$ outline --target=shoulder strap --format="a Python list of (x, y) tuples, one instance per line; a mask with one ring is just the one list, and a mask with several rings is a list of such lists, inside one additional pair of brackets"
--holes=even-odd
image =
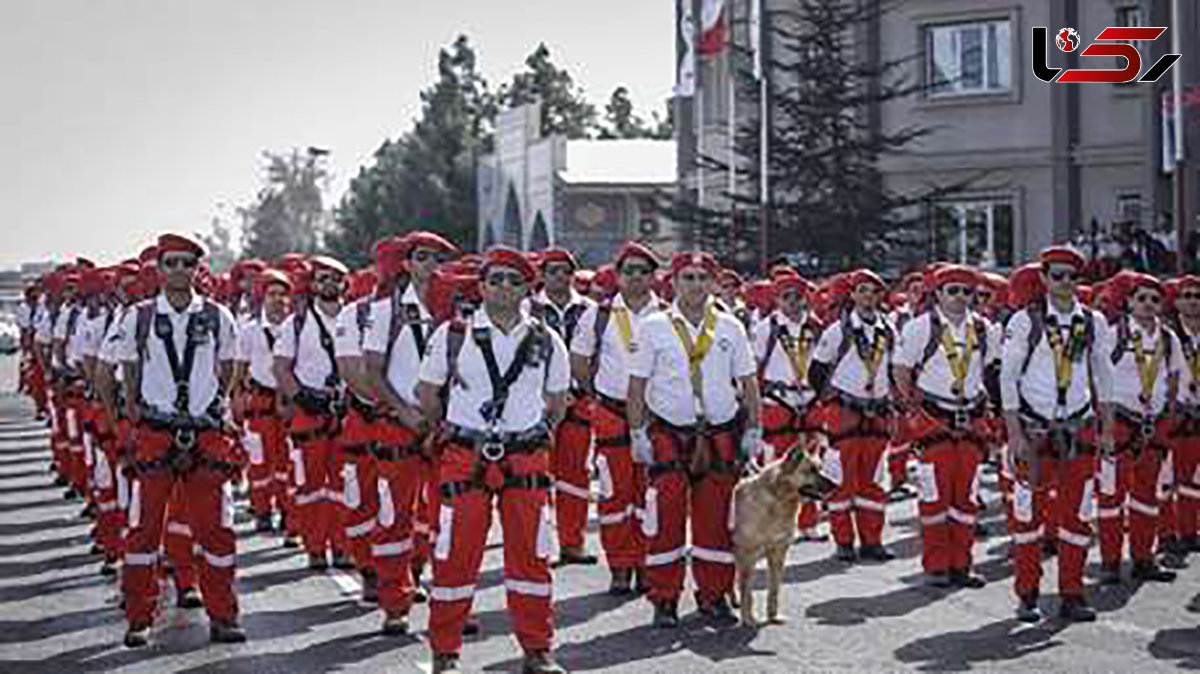
[(474, 328), (472, 336), (484, 359), (492, 389), (492, 397), (481, 409), (482, 416), (488, 422), (494, 424), (501, 420), (508, 400), (509, 390), (520, 376), (535, 348), (541, 348), (547, 337), (547, 329), (542, 321), (536, 321), (534, 327), (529, 330), (518, 346), (512, 361), (506, 371), (502, 375), (493, 347), (491, 330), (487, 328)]
[(276, 341), (276, 337), (268, 328), (267, 323), (265, 321), (261, 323), (261, 327), (268, 345), (269, 350), (273, 355)]
[(138, 356), (138, 360), (144, 362), (147, 355), (147, 346), (150, 329), (155, 313), (154, 300), (148, 300), (137, 306), (135, 330), (135, 340)]
[(1127, 316), (1121, 316), (1117, 322), (1117, 338), (1111, 356), (1111, 362), (1115, 365), (1121, 360), (1128, 349), (1131, 336)]
[[(764, 376), (766, 368), (770, 362), (779, 339), (782, 328), (774, 316), (769, 319), (769, 329), (764, 357), (759, 363), (758, 374), (760, 379)], [(803, 325), (800, 332), (803, 333)]]
[(850, 325), (848, 315), (840, 324), (842, 335), (834, 360), (830, 365), (832, 369), (836, 370), (849, 351), (852, 346), (852, 334), (853, 330)]
[(603, 336), (611, 319), (612, 307), (611, 302), (607, 301), (598, 305), (596, 320), (594, 326), (595, 350), (594, 348), (593, 360), (598, 361), (603, 342)]
[(582, 315), (587, 308), (587, 304), (580, 302), (569, 307), (565, 313), (564, 322), (564, 338), (568, 346), (572, 340), (580, 319)]
[(988, 336), (987, 325), (982, 318), (976, 316), (974, 320), (974, 327), (977, 339), (977, 347), (980, 352), (980, 361), (981, 367), (987, 365), (988, 347)]
[(447, 337), (447, 354), (448, 374), (447, 383), (452, 384), (460, 379), (459, 368), (459, 362), (466, 335), (467, 326), (465, 321), (459, 318), (455, 318), (449, 323)]
[(1032, 359), (1034, 351), (1040, 342), (1045, 332), (1045, 323), (1046, 319), (1044, 307), (1036, 304), (1031, 304), (1026, 309), (1026, 313), (1030, 321), (1029, 331), (1027, 335), (1027, 346), (1025, 355), (1021, 370), (1022, 375), (1027, 371)]
[[(926, 343), (921, 359), (915, 368), (915, 373), (914, 377), (919, 377), (924, 368), (936, 353), (940, 347), (945, 327), (936, 312), (928, 312), (930, 324), (929, 338)], [(920, 317), (914, 317), (913, 320), (918, 320)]]
[(368, 297), (359, 300), (356, 306), (356, 324), (360, 332), (364, 331), (367, 327), (369, 317), (371, 308), (371, 304)]
[[(332, 388), (337, 386), (337, 382), (339, 375), (339, 370), (335, 353), (334, 342), (332, 336), (320, 316), (315, 316), (315, 323), (319, 332), (319, 342), (329, 361), (331, 366), (331, 372), (326, 381), (327, 386)], [(314, 306), (310, 305), (307, 310), (314, 313), (319, 310)], [(299, 340), (297, 340), (297, 351), (299, 347)]]

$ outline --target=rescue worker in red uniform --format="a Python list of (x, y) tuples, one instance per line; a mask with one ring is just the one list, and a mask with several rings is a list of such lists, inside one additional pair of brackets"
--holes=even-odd
[[(592, 400), (576, 385), (564, 421), (559, 424), (551, 452), (552, 475), (555, 479), (554, 502), (559, 546), (558, 565), (592, 565), (598, 558), (585, 552), (585, 532), (590, 499), (588, 462), (592, 436), (590, 421)], [(540, 268), (544, 288), (527, 302), (534, 317), (543, 321), (570, 345), (583, 314), (594, 302), (578, 293), (572, 287), (573, 276), (579, 264), (568, 250), (551, 249), (542, 252)]]
[[(1004, 337), (1001, 380), (1002, 401), (1012, 461), (1015, 465), (1011, 527), (1018, 619), (1028, 622), (1040, 621), (1041, 544), (1047, 521), (1057, 524), (1060, 603), (1060, 617), (1072, 621), (1094, 621), (1097, 614), (1088, 606), (1083, 590), (1083, 571), (1091, 538), (1091, 521), (1094, 511), (1094, 466), (1096, 450), (1112, 452), (1112, 362), (1096, 342), (1106, 329), (1103, 317), (1076, 301), (1076, 282), (1085, 265), (1084, 257), (1071, 248), (1057, 247), (1044, 250), (1040, 257), (1047, 295), (1011, 316)], [(1050, 510), (1043, 504), (1053, 490), (1055, 496)]]
[[(886, 286), (874, 272), (864, 269), (850, 273), (847, 283), (851, 305), (820, 337), (810, 368), (810, 380), (827, 409), (825, 426), (831, 445), (823, 463), (824, 476), (840, 486), (826, 498), (838, 560), (849, 562), (857, 560), (888, 561), (895, 556), (882, 545), (885, 507), (885, 457), (892, 411), (892, 391), (889, 374), (895, 335), (893, 328), (880, 311), (880, 302)], [(855, 540), (861, 545), (856, 552)]]
[[(379, 577), (379, 604), (384, 614), (383, 633), (395, 635), (407, 633), (409, 609), (418, 598), (417, 584), (422, 564), (417, 557), (421, 541), (425, 540), (432, 517), (422, 513), (422, 507), (436, 501), (436, 481), (431, 456), (425, 450), (425, 422), (422, 417), (417, 392), (421, 362), (428, 349), (436, 323), (429, 307), (430, 282), (437, 271), (449, 258), (458, 254), (457, 248), (440, 236), (429, 232), (414, 232), (403, 238), (382, 242), (376, 247), (380, 275), (394, 280), (391, 289), (372, 304), (373, 321), (363, 343), (366, 370), (380, 402), (382, 414), (375, 456), (378, 461), (379, 520), (372, 541), (372, 550)], [(419, 533), (418, 524), (427, 528)]]
[(599, 486), (597, 505), (601, 544), (612, 575), (609, 592), (617, 597), (646, 590), (644, 577), (645, 543), (641, 523), (645, 478), (643, 467), (634, 464), (631, 453), (627, 411), (630, 363), (641, 342), (642, 325), (646, 319), (666, 306), (651, 290), (659, 263), (653, 252), (640, 244), (628, 242), (618, 252), (615, 264), (618, 294), (587, 309), (580, 318), (570, 345), (574, 381), (584, 382), (592, 397), (591, 424), (595, 442), (594, 460)]
[(261, 316), (247, 319), (240, 328), (235, 400), (235, 419), (244, 422), (243, 444), (250, 463), (247, 474), (250, 485), (250, 508), (256, 521), (256, 530), (263, 533), (275, 530), (274, 515), (285, 515), (292, 509), (286, 493), (292, 467), (288, 455), (287, 427), (277, 414), (278, 406), (277, 383), (273, 372), (274, 346), (279, 339), (284, 322), (290, 312), (292, 285), (290, 278), (279, 270), (266, 270), (252, 278), (252, 294), (261, 296)]
[(644, 466), (648, 474), (643, 531), (647, 539), (646, 572), (656, 628), (678, 627), (678, 602), (683, 590), (688, 551), (686, 543), (690, 519), (692, 568), (700, 613), (720, 627), (737, 621), (728, 602), (735, 571), (729, 520), (733, 488), (746, 461), (758, 453), (763, 434), (758, 419), (760, 404), (756, 365), (744, 326), (734, 315), (720, 310), (708, 292), (718, 268), (711, 254), (679, 252), (671, 259), (675, 302), (669, 311), (660, 312), (644, 320), (638, 348), (631, 361), (628, 412), (634, 460)]
[(205, 250), (200, 244), (182, 235), (166, 234), (158, 239), (158, 264), (165, 277), (164, 292), (135, 306), (127, 313), (122, 328), (120, 354), (125, 370), (126, 414), (133, 426), (128, 453), (135, 476), (130, 499), (124, 578), (127, 620), (126, 647), (146, 645), (158, 593), (156, 573), (168, 501), (175, 489), (181, 490), (200, 559), (199, 581), (210, 620), (210, 638), (215, 642), (241, 642), (246, 636), (237, 624), (238, 606), (233, 586), (236, 538), (232, 528), (232, 504), (228, 483), (244, 462), (233, 441), (226, 409), (237, 345), (234, 319), (228, 310), (193, 293), (192, 283)]
[(332, 550), (334, 567), (351, 569), (353, 565), (345, 551), (345, 536), (342, 527), (342, 482), (337, 440), (341, 424), (342, 383), (336, 361), (334, 337), (348, 270), (341, 262), (329, 257), (311, 257), (313, 297), (303, 309), (299, 308), (284, 322), (274, 349), (274, 372), (282, 398), (285, 418), (289, 419), (291, 439), (300, 453), (300, 462), (296, 467), (295, 507), (300, 519), (300, 531), (311, 569), (323, 572), (329, 565), (328, 553)]
[(1175, 486), (1177, 491), (1176, 512), (1178, 543), (1183, 553), (1200, 552), (1200, 533), (1197, 526), (1200, 519), (1200, 276), (1186, 275), (1179, 280), (1174, 298), (1177, 315), (1173, 327), (1180, 344), (1183, 361), (1178, 388), (1177, 420), (1173, 440)]
[(525, 256), (508, 248), (494, 248), (487, 253), (481, 273), (483, 305), (470, 319), (450, 321), (435, 331), (421, 369), (418, 394), (427, 421), (442, 420), (441, 391), (449, 386), (439, 470), (441, 496), (438, 533), (434, 553), (429, 630), (435, 673), (458, 672), (462, 637), (461, 628), (469, 612), (495, 503), (504, 533), (504, 572), (507, 601), (516, 636), (525, 653), (523, 671), (529, 674), (552, 674), (565, 671), (550, 656), (553, 639), (552, 580), (549, 560), (553, 554), (548, 445), (555, 425), (564, 414), (570, 378), (566, 346), (555, 332), (520, 309), (537, 274)]
[[(809, 382), (808, 374), (812, 356), (822, 331), (821, 325), (808, 310), (808, 298), (815, 288), (792, 270), (775, 273), (774, 294), (778, 308), (755, 325), (754, 344), (763, 400), (762, 419), (766, 455), (760, 458), (764, 464), (783, 457), (798, 442), (801, 433), (811, 430), (808, 418), (810, 407), (816, 396)], [(805, 499), (800, 509), (798, 524), (801, 540), (812, 541), (826, 540), (817, 531), (819, 512), (817, 503)]]
[(1101, 455), (1097, 472), (1098, 516), (1101, 558), (1101, 583), (1115, 585), (1121, 582), (1120, 564), (1127, 531), (1132, 562), (1131, 577), (1137, 581), (1171, 582), (1177, 577), (1174, 572), (1158, 567), (1154, 557), (1154, 547), (1160, 516), (1159, 478), (1169, 455), (1171, 420), (1174, 416), (1180, 373), (1184, 366), (1181, 346), (1173, 331), (1159, 318), (1165, 294), (1162, 283), (1149, 275), (1139, 273), (1132, 276), (1126, 294), (1126, 308), (1102, 335), (1100, 354), (1111, 359), (1115, 454)]
[(901, 335), (894, 358), (897, 387), (910, 412), (905, 415), (909, 423), (917, 422), (913, 438), (919, 457), (917, 476), (923, 547), (923, 566), (930, 586), (982, 588), (985, 579), (972, 573), (972, 550), (978, 510), (979, 469), (986, 451), (982, 422), (987, 409), (988, 383), (997, 396), (1000, 352), (999, 332), (989, 321), (970, 309), (971, 296), (981, 281), (975, 271), (964, 267), (949, 266), (939, 269), (933, 278), (936, 306), (908, 321)]

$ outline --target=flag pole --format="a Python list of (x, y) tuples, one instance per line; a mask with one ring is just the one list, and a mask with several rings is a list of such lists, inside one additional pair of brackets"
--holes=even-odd
[(754, 0), (758, 9), (758, 48), (755, 55), (759, 80), (760, 127), (759, 150), (760, 165), (759, 196), (760, 200), (759, 219), (760, 272), (765, 276), (768, 270), (770, 212), (769, 214), (769, 122), (769, 63), (767, 57), (767, 49), (769, 42), (769, 22), (766, 11), (766, 0)]

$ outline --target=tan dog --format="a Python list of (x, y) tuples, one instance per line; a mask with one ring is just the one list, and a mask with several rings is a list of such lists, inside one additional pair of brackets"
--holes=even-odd
[(783, 458), (770, 464), (757, 474), (743, 479), (738, 483), (733, 494), (734, 514), (733, 538), (738, 585), (735, 599), (740, 599), (741, 620), (744, 625), (755, 625), (752, 588), (757, 561), (765, 555), (768, 565), (767, 620), (774, 625), (782, 622), (778, 616), (779, 595), (786, 555), (797, 534), (797, 518), (802, 499), (820, 500), (837, 486), (820, 473), (820, 460), (804, 449), (806, 443), (803, 438)]

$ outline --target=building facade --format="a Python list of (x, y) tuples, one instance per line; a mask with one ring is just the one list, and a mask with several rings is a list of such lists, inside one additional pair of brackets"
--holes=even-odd
[[(1175, 65), (1184, 79), (1185, 101), (1200, 100), (1197, 54), (1191, 47), (1199, 34), (1197, 2), (1181, 1), (1178, 26), (1171, 23), (1171, 0), (905, 0), (855, 32), (865, 60), (883, 62), (906, 59), (907, 75), (921, 84), (919, 94), (881, 104), (867, 115), (878, 128), (889, 130), (916, 126), (933, 130), (902, 156), (885, 157), (879, 164), (886, 186), (901, 193), (970, 180), (969, 187), (950, 198), (923, 207), (922, 260), (947, 259), (1003, 270), (1020, 264), (1050, 243), (1070, 241), (1086, 246), (1121, 222), (1164, 235), (1172, 226), (1174, 199), (1170, 137), (1170, 73), (1155, 84), (1050, 84), (1033, 76), (1033, 26), (1047, 26), (1050, 67), (1119, 68), (1125, 64), (1119, 57), (1080, 57), (1079, 53), (1107, 26), (1169, 26), (1168, 32), (1154, 42), (1138, 41), (1143, 75), (1171, 46), (1172, 31), (1180, 31), (1183, 58)], [(681, 185), (696, 184), (696, 172), (687, 161), (697, 148), (728, 145), (729, 124), (714, 123), (711, 118), (731, 109), (740, 119), (757, 120), (758, 108), (731, 102), (729, 77), (739, 69), (721, 65), (722, 60), (745, 58), (745, 50), (733, 50), (727, 57), (702, 59), (697, 71), (697, 97), (683, 102), (684, 109), (702, 106), (703, 113), (687, 115), (688, 128), (681, 131)], [(759, 0), (725, 0), (735, 44), (752, 45), (751, 17)], [(1191, 162), (1185, 165), (1185, 224), (1196, 231), (1196, 170)], [(770, 50), (771, 23), (798, 0), (765, 0), (762, 37)], [(1082, 44), (1070, 54), (1055, 47), (1054, 36), (1065, 27), (1075, 28)], [(1197, 123), (1185, 121), (1185, 148), (1196, 148)], [(768, 71), (768, 77), (785, 82), (789, 73)], [(1185, 104), (1185, 115), (1200, 115), (1200, 108)]]

